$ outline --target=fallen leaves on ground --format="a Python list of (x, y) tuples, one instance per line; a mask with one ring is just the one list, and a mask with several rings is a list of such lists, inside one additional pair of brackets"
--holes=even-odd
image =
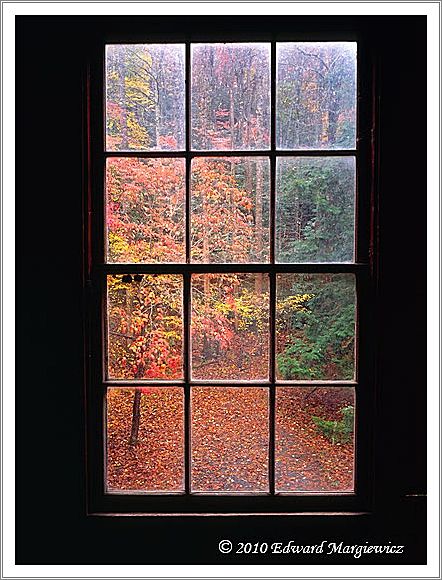
[(276, 422), (277, 420), (275, 459), (276, 489), (280, 491), (318, 491), (340, 492), (353, 490), (354, 460), (354, 449), (352, 441), (344, 444), (333, 442), (320, 432), (312, 420), (312, 416), (338, 421), (342, 420), (341, 409), (349, 405), (354, 405), (353, 388), (332, 388), (277, 388)]
[(130, 445), (134, 389), (109, 389), (107, 400), (108, 419), (107, 432), (107, 478), (109, 490), (179, 491), (183, 489), (184, 481), (184, 445), (183, 426), (184, 406), (182, 388), (154, 388), (151, 392), (142, 394), (140, 408), (141, 414), (137, 445)]
[(268, 390), (264, 388), (238, 387), (193, 388), (192, 403), (192, 489), (196, 491), (268, 491)]
[[(260, 387), (193, 387), (192, 392), (192, 422), (191, 426), (192, 448), (192, 491), (237, 492), (268, 491), (268, 389)], [(141, 396), (141, 413), (137, 445), (130, 445), (134, 393), (135, 389), (109, 389), (107, 403), (108, 414), (107, 479), (109, 490), (160, 491), (182, 491), (184, 487), (184, 409), (183, 388), (155, 388), (147, 389)], [(310, 388), (277, 388), (275, 460), (276, 491), (335, 492), (351, 491), (353, 487), (354, 457), (353, 443), (334, 443), (321, 433), (312, 420), (312, 416), (338, 421), (342, 419), (340, 411), (343, 407), (354, 404), (352, 388)]]
[(263, 380), (268, 379), (268, 350), (267, 345), (261, 336), (250, 334), (247, 338), (247, 342), (236, 334), (230, 342), (229, 348), (220, 355), (211, 360), (205, 361), (200, 348), (194, 348), (192, 355), (193, 360), (192, 375), (193, 379), (207, 380)]

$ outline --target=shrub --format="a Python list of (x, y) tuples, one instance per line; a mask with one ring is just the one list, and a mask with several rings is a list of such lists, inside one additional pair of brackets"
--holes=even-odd
[(277, 360), (278, 368), (282, 375), (283, 379), (287, 380), (298, 379), (313, 379), (318, 377), (319, 372), (323, 357), (320, 350), (313, 345), (309, 345), (302, 342), (297, 342), (287, 347), (282, 354), (277, 355)]
[(342, 419), (339, 421), (332, 421), (321, 418), (312, 415), (312, 419), (319, 431), (333, 443), (347, 443), (351, 441), (354, 423), (354, 407), (350, 405), (341, 409)]

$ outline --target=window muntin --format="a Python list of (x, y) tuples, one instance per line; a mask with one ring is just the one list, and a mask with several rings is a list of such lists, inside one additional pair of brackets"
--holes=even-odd
[[(288, 489), (287, 484), (275, 485), (278, 475), (278, 464), (274, 462), (277, 461), (278, 440), (276, 436), (276, 430), (281, 427), (277, 421), (278, 414), (281, 415), (281, 403), (276, 407), (277, 393), (282, 388), (277, 386), (283, 381), (287, 390), (293, 389), (292, 394), (305, 389), (305, 393), (308, 393), (308, 389), (315, 389), (315, 382), (329, 381), (328, 399), (339, 398), (340, 383), (354, 383), (354, 359), (349, 364), (353, 371), (317, 374), (307, 378), (305, 375), (292, 375), (290, 379), (285, 379), (279, 369), (278, 356), (282, 353), (278, 352), (278, 303), (277, 303), (278, 280), (282, 276), (294, 276), (293, 270), (301, 275), (314, 277), (317, 270), (315, 262), (324, 263), (321, 271), (327, 280), (349, 270), (338, 265), (342, 262), (354, 263), (353, 241), (355, 239), (356, 224), (354, 218), (357, 150), (353, 150), (354, 142), (352, 139), (352, 123), (355, 124), (356, 99), (352, 100), (352, 91), (355, 94), (355, 79), (351, 80), (352, 74), (355, 74), (357, 60), (355, 59), (356, 43), (341, 43), (354, 54), (353, 69), (344, 71), (348, 78), (345, 85), (347, 87), (345, 95), (351, 108), (345, 113), (344, 110), (337, 111), (338, 120), (349, 119), (349, 128), (347, 132), (351, 136), (339, 147), (334, 137), (333, 141), (321, 138), (304, 139), (304, 143), (291, 148), (281, 145), (279, 150), (277, 144), (282, 144), (282, 138), (278, 137), (278, 129), (280, 134), (283, 122), (280, 120), (283, 117), (284, 108), (278, 91), (278, 82), (280, 82), (280, 69), (270, 71), (270, 93), (272, 97), (269, 110), (273, 113), (268, 115), (270, 119), (269, 131), (270, 150), (266, 152), (268, 146), (264, 136), (259, 143), (261, 149), (249, 144), (256, 141), (245, 140), (240, 134), (235, 136), (235, 131), (230, 131), (230, 141), (225, 137), (230, 122), (233, 121), (233, 127), (235, 128), (235, 95), (232, 87), (228, 91), (229, 97), (233, 113), (227, 120), (225, 109), (219, 109), (226, 119), (222, 118), (213, 111), (213, 127), (207, 133), (212, 141), (206, 139), (203, 146), (198, 144), (194, 136), (193, 127), (201, 124), (201, 114), (195, 122), (193, 112), (192, 89), (186, 93), (192, 97), (183, 105), (188, 112), (188, 122), (184, 140), (188, 144), (184, 154), (180, 153), (176, 156), (161, 157), (161, 153), (157, 151), (150, 153), (141, 147), (133, 146), (133, 150), (139, 157), (124, 157), (124, 153), (108, 155), (108, 163), (111, 164), (114, 159), (123, 163), (133, 159), (138, 162), (144, 162), (148, 166), (150, 162), (155, 166), (165, 166), (170, 161), (185, 158), (185, 202), (183, 211), (179, 216), (180, 225), (177, 230), (180, 230), (184, 221), (185, 229), (185, 244), (182, 244), (182, 234), (179, 237), (180, 256), (183, 256), (183, 245), (185, 249), (186, 263), (179, 266), (180, 259), (177, 260), (169, 258), (172, 254), (165, 251), (162, 257), (155, 259), (153, 250), (146, 252), (142, 260), (134, 260), (129, 253), (125, 255), (132, 259), (123, 258), (114, 262), (121, 261), (121, 264), (133, 266), (131, 269), (132, 274), (128, 274), (129, 270), (118, 267), (118, 263), (111, 270), (110, 265), (104, 270), (112, 271), (114, 276), (119, 274), (122, 278), (126, 277), (125, 284), (136, 284), (149, 272), (158, 278), (170, 273), (180, 280), (184, 301), (182, 305), (182, 320), (184, 328), (182, 340), (185, 341), (183, 346), (182, 374), (176, 368), (174, 372), (178, 374), (168, 374), (169, 370), (163, 360), (159, 366), (163, 370), (152, 373), (150, 367), (146, 373), (144, 361), (141, 367), (144, 368), (140, 375), (138, 363), (132, 365), (132, 370), (128, 375), (123, 377), (122, 374), (113, 377), (111, 372), (105, 383), (109, 389), (119, 380), (130, 380), (129, 389), (132, 389), (134, 402), (133, 410), (135, 414), (135, 397), (140, 400), (149, 393), (133, 389), (150, 388), (153, 392), (166, 382), (183, 379), (183, 387), (174, 387), (181, 389), (184, 401), (184, 446), (185, 491), (187, 493), (202, 491), (192, 488), (192, 453), (193, 453), (191, 422), (191, 404), (198, 381), (212, 382), (212, 389), (227, 389), (225, 392), (231, 392), (231, 389), (240, 388), (239, 386), (229, 386), (232, 381), (247, 381), (247, 389), (264, 389), (268, 396), (268, 466), (269, 482), (267, 493), (353, 493), (354, 485), (346, 485), (337, 489), (329, 489), (324, 483), (323, 489), (314, 489), (308, 485), (304, 489), (297, 487), (291, 482)], [(201, 376), (197, 371), (195, 374), (195, 367), (198, 365), (193, 358), (194, 351), (203, 348), (200, 344), (196, 349), (193, 348), (199, 341), (194, 336), (197, 314), (194, 312), (194, 305), (199, 303), (193, 296), (204, 275), (207, 278), (225, 275), (234, 278), (255, 276), (255, 279), (260, 279), (261, 291), (258, 296), (266, 296), (268, 313), (267, 318), (261, 314), (261, 326), (267, 336), (267, 345), (262, 351), (267, 353), (267, 360), (264, 365), (268, 370), (254, 376), (248, 374), (247, 364), (244, 372), (242, 361), (233, 365), (233, 372), (224, 376), (219, 371), (213, 375)], [(239, 164), (245, 166), (250, 162), (257, 168), (261, 166), (261, 168), (252, 172), (252, 187), (241, 188), (247, 193), (255, 193), (255, 205), (252, 203), (252, 212), (255, 221), (255, 235), (249, 235), (249, 242), (252, 242), (249, 251), (241, 254), (239, 251), (236, 253), (231, 249), (232, 241), (226, 243), (222, 255), (217, 258), (214, 240), (198, 232), (198, 227), (195, 226), (195, 216), (198, 215), (198, 195), (192, 195), (195, 189), (195, 183), (198, 183), (197, 168), (204, 163), (208, 164), (211, 160), (215, 167), (217, 161), (225, 166), (230, 165), (230, 176), (235, 176), (235, 168)], [(343, 231), (337, 233), (346, 240), (341, 244), (336, 243), (336, 232), (328, 232), (329, 244), (334, 242), (336, 247), (331, 249), (329, 260), (323, 259), (324, 253), (321, 255), (321, 244), (319, 240), (324, 240), (324, 234), (320, 229), (316, 241), (311, 232), (315, 224), (314, 219), (319, 216), (319, 206), (321, 205), (321, 188), (309, 185), (313, 189), (309, 206), (316, 206), (316, 212), (310, 216), (310, 221), (304, 223), (304, 240), (302, 239), (302, 233), (297, 241), (305, 241), (305, 230), (310, 231), (310, 241), (313, 239), (316, 250), (304, 251), (304, 259), (301, 259), (302, 252), (297, 248), (288, 252), (288, 258), (284, 258), (282, 251), (278, 249), (278, 241), (281, 239), (281, 227), (287, 227), (287, 213), (281, 210), (281, 200), (278, 205), (278, 188), (281, 184), (281, 169), (293, 165), (306, 169), (310, 161), (310, 165), (314, 170), (328, 165), (337, 168), (336, 172), (339, 180), (346, 171), (349, 176), (345, 186), (342, 187), (345, 200), (329, 204), (331, 211), (320, 216), (325, 231), (328, 224), (332, 230), (332, 226), (337, 224)], [(310, 107), (315, 110), (308, 110), (306, 124), (311, 128), (314, 124), (312, 120), (317, 119), (318, 108), (321, 108), (321, 102), (325, 101), (317, 97), (315, 102), (311, 94), (320, 89), (311, 80), (306, 81), (306, 94), (308, 94), (312, 103), (317, 102)], [(266, 48), (270, 55), (277, 55), (277, 58), (285, 51), (295, 49), (299, 52), (300, 43), (266, 43)], [(232, 60), (236, 45), (240, 51), (245, 45), (227, 44), (228, 50), (225, 50), (225, 45), (207, 45), (212, 52), (218, 47), (224, 64)], [(260, 230), (261, 230), (261, 239), (258, 244), (256, 242), (256, 189), (264, 189), (264, 194), (261, 192), (261, 216)], [(321, 436), (320, 428), (327, 430), (327, 422), (341, 423), (336, 416), (339, 411), (335, 409), (333, 418), (319, 417), (323, 421), (322, 427), (318, 427), (317, 432)], [(318, 46), (323, 52), (329, 44), (333, 50), (337, 50), (334, 43), (301, 43), (308, 44), (311, 50)], [(353, 315), (351, 315), (352, 305), (351, 302), (344, 305), (354, 331), (355, 307), (353, 302)], [(355, 335), (347, 334), (346, 340), (354, 358)], [(190, 69), (190, 58), (185, 61), (186, 74), (188, 79), (195, 74), (195, 66)], [(346, 212), (345, 226), (339, 223), (339, 218), (333, 222), (331, 218), (340, 212)], [(329, 192), (327, 192), (327, 177), (319, 171), (319, 182), (325, 183), (325, 198), (328, 200)], [(326, 125), (330, 127), (330, 109), (322, 119), (322, 131)], [(218, 207), (211, 206), (206, 215), (213, 214), (222, 206), (222, 197), (218, 200)], [(142, 347), (140, 338), (150, 337), (149, 332), (154, 335), (152, 330), (142, 336), (136, 337), (141, 346), (138, 350), (138, 354), (146, 352)], [(222, 155), (207, 157), (207, 150), (222, 150)], [(205, 252), (195, 250), (204, 240), (209, 248)], [(250, 158), (244, 156), (245, 151), (252, 149), (259, 154)], [(154, 269), (143, 270), (141, 262), (147, 265), (157, 262)], [(350, 269), (353, 274), (346, 275), (353, 280), (353, 290), (355, 286), (354, 280), (358, 268)], [(137, 347), (130, 345), (129, 350), (134, 353), (135, 361), (140, 360), (140, 357), (137, 359)], [(251, 384), (251, 381), (267, 382), (268, 386), (264, 387)], [(200, 45), (191, 45), (187, 55), (195, 55), (195, 47), (199, 47)], [(302, 149), (310, 147), (310, 157), (304, 157)], [(354, 432), (350, 429), (350, 445), (353, 450)], [(350, 394), (348, 396), (351, 399), (351, 393), (354, 401), (354, 387), (346, 387)], [(203, 266), (205, 274), (198, 273), (197, 262)], [(250, 489), (257, 486), (247, 484), (250, 493), (263, 490)], [(249, 130), (253, 123), (256, 123), (256, 117), (260, 115), (251, 116)], [(182, 91), (177, 96), (179, 101), (184, 101), (184, 93)], [(229, 294), (224, 287), (221, 294), (224, 293), (224, 303)], [(112, 190), (108, 191), (108, 200), (115, 196)], [(247, 46), (249, 53), (253, 53), (253, 43)], [(217, 493), (216, 489), (203, 490), (206, 493)], [(200, 229), (206, 225), (204, 219), (200, 219)], [(144, 302), (148, 309), (152, 307), (152, 302)], [(265, 292), (262, 291), (263, 279), (267, 286)], [(157, 139), (156, 144), (171, 141)], [(268, 185), (263, 187), (261, 181), (268, 180)], [(226, 380), (226, 384), (222, 386), (215, 384)], [(227, 490), (227, 493), (235, 493), (241, 490)], [(336, 110), (336, 103), (344, 99), (336, 99), (333, 101)], [(244, 74), (244, 67), (240, 67), (240, 74)], [(150, 492), (150, 489), (129, 491), (137, 491)], [(276, 105), (276, 110), (272, 111), (272, 103)], [(289, 381), (297, 385), (286, 386)], [(109, 335), (108, 348), (112, 343)], [(128, 50), (132, 50), (130, 45), (125, 45)], [(137, 202), (142, 212), (142, 203)], [(219, 336), (223, 335), (223, 329), (220, 329)], [(162, 491), (168, 493), (166, 485)], [(262, 49), (262, 43), (255, 43)], [(193, 297), (192, 306), (190, 306), (190, 298)], [(112, 318), (108, 309), (108, 319)], [(353, 452), (348, 454), (354, 459)], [(140, 386), (149, 383), (149, 387)], [(331, 158), (330, 149), (334, 150)], [(160, 380), (159, 384), (151, 381)], [(207, 86), (203, 81), (201, 87)], [(333, 91), (327, 93), (329, 98)], [(189, 148), (190, 143), (196, 147)], [(271, 56), (270, 60), (278, 60)], [(258, 172), (266, 177), (258, 176)], [(342, 251), (339, 259), (338, 251)], [(219, 343), (223, 341), (216, 337)], [(163, 329), (164, 333), (171, 332)], [(221, 224), (225, 231), (225, 224)], [(236, 185), (233, 178), (233, 187)], [(330, 261), (328, 268), (326, 262)], [(165, 267), (169, 263), (169, 269)], [(235, 263), (241, 264), (241, 268)], [(243, 359), (245, 353), (241, 353)], [(139, 268), (135, 267), (138, 262)], [(313, 51), (310, 52), (310, 59)], [(267, 110), (267, 105), (263, 106)], [(155, 225), (154, 218), (152, 224)]]

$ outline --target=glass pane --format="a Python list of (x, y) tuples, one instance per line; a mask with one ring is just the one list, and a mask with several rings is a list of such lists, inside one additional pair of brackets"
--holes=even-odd
[(240, 150), (265, 149), (269, 148), (270, 120), (270, 44), (255, 43), (251, 44), (192, 44), (192, 99), (191, 103), (192, 125), (192, 148), (198, 150), (214, 150), (233, 149)]
[(106, 147), (108, 151), (147, 150), (175, 150), (184, 148), (185, 90), (184, 45), (164, 44), (120, 44), (106, 46)]
[(182, 277), (178, 275), (107, 275), (108, 303), (107, 307), (108, 321), (108, 377), (116, 379), (177, 379), (183, 377), (182, 360), (182, 302), (183, 288)]
[(193, 387), (191, 403), (192, 417), (191, 433), (192, 453), (192, 491), (226, 492), (268, 491), (268, 451), (269, 445), (268, 392), (267, 388), (205, 387), (199, 388)]
[(302, 42), (300, 43), (277, 43), (277, 120), (276, 129), (277, 147), (281, 149), (350, 149), (356, 147), (356, 56), (357, 44), (353, 42)]
[(269, 260), (269, 210), (270, 170), (268, 158), (256, 157), (241, 158), (197, 158), (192, 161), (192, 188), (191, 253), (193, 262), (212, 263), (220, 263), (265, 262)]
[(192, 315), (191, 328), (192, 350), (192, 378), (199, 379), (231, 380), (246, 379), (268, 379), (269, 339), (268, 335), (269, 303), (269, 283), (267, 274), (205, 274), (192, 276)]
[(278, 262), (350, 262), (354, 260), (355, 200), (355, 159), (351, 157), (322, 157), (318, 158), (306, 157), (277, 158), (277, 174), (276, 197), (277, 214), (276, 223), (276, 250)]
[(355, 281), (354, 274), (277, 274), (276, 330), (277, 378), (285, 380), (353, 380), (355, 372)]
[(354, 492), (354, 426), (355, 400), (353, 388), (331, 388), (313, 387), (311, 388), (277, 388), (276, 400), (275, 457), (275, 485), (277, 492)]
[(164, 388), (108, 389), (107, 396), (107, 491), (125, 490), (154, 491), (182, 491), (184, 487), (184, 404), (182, 388)]
[(184, 213), (185, 197), (185, 159), (178, 159), (108, 158), (106, 170), (106, 190), (107, 258), (110, 263), (159, 262), (185, 262), (185, 217)]

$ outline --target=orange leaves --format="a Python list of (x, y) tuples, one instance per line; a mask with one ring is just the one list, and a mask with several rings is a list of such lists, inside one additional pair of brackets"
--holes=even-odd
[[(192, 485), (194, 489), (214, 491), (266, 489), (268, 485), (268, 392), (266, 388), (199, 387), (192, 389)], [(132, 489), (145, 490), (182, 488), (184, 455), (183, 438), (183, 394), (180, 388), (141, 387), (139, 444), (135, 447), (129, 445), (134, 395), (135, 389), (109, 389), (107, 406), (108, 418), (108, 445), (107, 480), (111, 489)], [(279, 388), (277, 394), (276, 459), (276, 488), (282, 491), (349, 491), (353, 489), (354, 451), (352, 442), (336, 446), (318, 433), (311, 421), (311, 413), (328, 414), (349, 399), (348, 390), (324, 389), (328, 393), (297, 388)]]
[(140, 422), (137, 447), (129, 445), (135, 389), (109, 389), (107, 397), (108, 428), (107, 447), (107, 483), (110, 490), (179, 490), (183, 488), (184, 471), (183, 448), (183, 397), (182, 390), (178, 388), (154, 388), (142, 387), (140, 406)]
[(108, 258), (110, 262), (179, 262), (184, 260), (184, 202), (185, 180), (184, 159), (177, 159), (108, 158), (106, 180), (107, 204)]
[(319, 415), (332, 419), (339, 414), (339, 410), (344, 403), (354, 404), (353, 390), (349, 388), (339, 388), (329, 389), (320, 387), (306, 388), (280, 388), (277, 391), (276, 420), (276, 488), (282, 491), (349, 491), (353, 489), (354, 451), (353, 442), (337, 445), (319, 433), (312, 420), (312, 416)]
[(267, 389), (254, 388), (205, 387), (192, 389), (192, 487), (197, 490), (221, 490), (225, 491), (268, 490), (268, 394)]
[[(182, 159), (109, 158), (107, 164), (107, 216), (108, 260), (115, 263), (124, 262), (183, 262), (185, 258), (184, 234), (185, 226), (184, 200), (185, 184), (185, 165)], [(263, 229), (262, 218), (255, 227), (255, 216), (258, 202), (262, 206), (262, 194), (268, 197), (268, 193), (254, 191), (262, 186), (262, 178), (258, 179), (258, 165), (268, 161), (240, 158), (198, 158), (192, 162), (192, 214), (191, 218), (192, 236), (192, 259), (197, 262), (237, 262), (256, 261), (256, 256), (266, 245), (268, 225)]]
[(192, 248), (192, 257), (195, 261), (212, 262), (241, 262), (247, 260), (253, 247), (253, 220), (250, 219), (253, 206), (252, 197), (253, 193), (240, 184), (240, 180), (237, 173), (242, 171), (243, 160), (236, 158), (216, 158), (212, 159), (198, 158), (192, 162), (192, 234), (194, 241)]
[(114, 378), (178, 378), (182, 376), (182, 281), (180, 277), (171, 275), (146, 275), (129, 283), (121, 283), (121, 276), (109, 276), (108, 288), (110, 320), (108, 345), (109, 355), (109, 375)]

